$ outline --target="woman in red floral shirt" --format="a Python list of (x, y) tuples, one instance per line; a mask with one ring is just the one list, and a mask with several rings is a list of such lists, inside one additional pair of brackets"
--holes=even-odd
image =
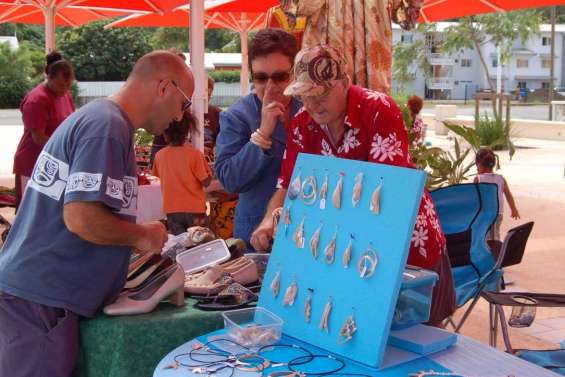
[[(328, 46), (318, 46), (300, 51), (296, 57), (294, 73), (295, 81), (285, 90), (285, 94), (298, 96), (304, 106), (292, 121), (286, 151), (277, 185), (279, 189), (271, 199), (264, 219), (252, 235), (251, 242), (256, 250), (266, 250), (269, 246), (273, 231), (271, 212), (282, 205), (298, 153), (302, 152), (407, 167), (414, 167), (409, 156), (407, 134), (401, 113), (396, 103), (387, 95), (352, 85), (345, 74), (344, 61), (338, 51)], [(446, 241), (433, 203), (427, 189), (423, 194), (410, 245), (409, 264), (439, 271), (441, 262), (448, 264), (448, 258), (440, 258), (445, 251)], [(431, 322), (435, 324), (453, 312), (455, 299), (449, 264), (446, 272), (445, 265), (433, 296), (440, 295), (443, 302), (436, 301), (436, 314), (433, 306)]]

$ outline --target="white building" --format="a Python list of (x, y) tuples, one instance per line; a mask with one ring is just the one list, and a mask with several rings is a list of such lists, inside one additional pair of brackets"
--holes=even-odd
[(18, 41), (16, 36), (0, 36), (0, 44), (7, 43), (9, 44), (11, 49), (14, 50), (18, 49), (19, 45)]
[[(489, 88), (478, 53), (474, 50), (463, 50), (456, 54), (450, 55), (441, 52), (441, 43), (443, 32), (454, 23), (437, 23), (437, 34), (425, 37), (433, 73), (433, 77), (426, 80), (421, 74), (416, 75), (416, 79), (411, 83), (405, 85), (405, 92), (412, 92), (427, 98), (446, 99), (470, 99), (476, 91)], [(513, 44), (511, 57), (508, 63), (502, 67), (502, 87), (504, 91), (514, 93), (517, 87), (532, 90), (549, 88), (550, 72), (551, 25), (543, 24), (540, 28), (540, 35), (532, 37), (523, 44), (518, 39)], [(554, 87), (560, 87), (565, 86), (565, 66), (564, 61), (565, 39), (565, 24), (558, 24), (556, 28), (555, 59), (554, 72), (555, 78)], [(496, 82), (497, 56), (495, 45), (489, 43), (483, 46), (481, 50), (488, 67), (490, 78)], [(422, 34), (411, 31), (403, 31), (399, 26), (393, 25), (393, 45), (400, 43), (410, 43), (418, 38), (425, 38)]]

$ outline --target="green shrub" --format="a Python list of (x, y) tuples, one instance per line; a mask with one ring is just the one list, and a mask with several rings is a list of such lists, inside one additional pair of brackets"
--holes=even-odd
[(241, 71), (239, 70), (218, 70), (216, 71), (210, 71), (209, 70), (208, 75), (213, 78), (215, 82), (234, 83), (236, 83), (240, 81), (240, 77)]
[(21, 101), (27, 92), (31, 89), (31, 85), (30, 80), (25, 77), (12, 77), (6, 78), (3, 74), (0, 78), (0, 108), (18, 108)]

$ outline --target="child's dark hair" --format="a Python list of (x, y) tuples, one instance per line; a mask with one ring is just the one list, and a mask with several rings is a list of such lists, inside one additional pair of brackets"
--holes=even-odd
[(490, 149), (488, 148), (480, 148), (476, 154), (475, 162), (478, 164), (488, 168), (494, 168), (496, 164), (496, 156), (494, 152)]
[(64, 76), (67, 80), (74, 76), (74, 71), (71, 64), (63, 58), (61, 54), (57, 51), (53, 51), (45, 56), (46, 61), (45, 72), (48, 77), (52, 78), (56, 76), (60, 73)]
[(169, 126), (165, 131), (165, 136), (167, 137), (168, 143), (174, 146), (180, 146), (184, 144), (189, 133), (198, 133), (197, 122), (196, 118), (189, 112), (185, 112), (183, 117), (181, 121), (175, 121), (171, 122)]

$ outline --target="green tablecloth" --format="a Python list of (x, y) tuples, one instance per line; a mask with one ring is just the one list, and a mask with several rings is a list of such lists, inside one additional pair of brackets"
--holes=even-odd
[(81, 354), (73, 377), (151, 377), (156, 366), (165, 355), (175, 348), (186, 342), (199, 336), (219, 329), (223, 327), (223, 323), (220, 312), (205, 312), (192, 307), (194, 301), (187, 299), (185, 307), (179, 308), (167, 303), (161, 303), (157, 309), (151, 313), (137, 316), (127, 316), (111, 317), (102, 314), (92, 319), (82, 321), (80, 326), (81, 336)]

